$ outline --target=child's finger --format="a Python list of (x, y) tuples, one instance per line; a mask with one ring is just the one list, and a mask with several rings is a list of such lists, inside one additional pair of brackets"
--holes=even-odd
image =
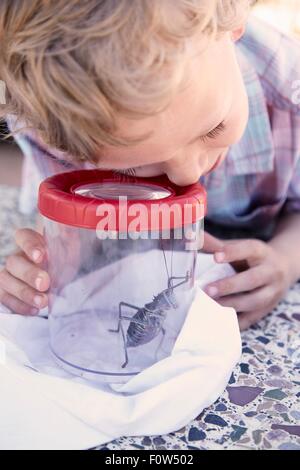
[(223, 241), (213, 236), (207, 232), (205, 232), (204, 235), (204, 243), (202, 248), (202, 252), (207, 253), (214, 253), (223, 249), (224, 245), (225, 245)]
[(240, 330), (243, 331), (247, 329), (251, 326), (255, 324), (265, 317), (266, 313), (265, 309), (262, 310), (242, 313), (238, 315), (238, 323), (239, 321)]
[(42, 294), (33, 289), (29, 286), (13, 276), (5, 270), (0, 272), (0, 282), (2, 290), (13, 296), (17, 298), (26, 304), (39, 309), (46, 307), (48, 303), (48, 298), (46, 294)]
[(274, 298), (274, 292), (272, 287), (266, 286), (267, 287), (259, 288), (252, 292), (245, 294), (241, 294), (231, 295), (219, 298), (217, 302), (223, 306), (228, 307), (232, 307), (238, 312), (244, 312), (259, 311), (263, 309), (267, 309), (269, 305), (272, 305)]
[(237, 241), (231, 241), (225, 244), (223, 248), (216, 253), (215, 254), (215, 258), (216, 262), (223, 263), (228, 263), (250, 259), (261, 259), (265, 256), (266, 248), (266, 244), (258, 240), (241, 240)]
[(16, 231), (15, 235), (15, 239), (18, 246), (33, 262), (37, 263), (41, 263), (43, 259), (46, 252), (46, 247), (44, 238), (41, 234), (33, 230), (25, 228), (26, 229), (20, 229)]
[(14, 313), (22, 315), (36, 315), (39, 313), (39, 309), (23, 302), (12, 295), (5, 291), (3, 291), (0, 287), (0, 302)]
[(6, 261), (6, 268), (9, 273), (13, 276), (19, 279), (34, 288), (38, 290), (43, 292), (49, 290), (50, 281), (49, 274), (41, 269), (26, 258), (22, 253), (20, 253), (9, 256)]
[(206, 286), (204, 290), (210, 297), (216, 298), (244, 292), (252, 291), (269, 283), (272, 279), (272, 272), (270, 272), (270, 268), (267, 266), (257, 266), (247, 270), (243, 272), (214, 282)]

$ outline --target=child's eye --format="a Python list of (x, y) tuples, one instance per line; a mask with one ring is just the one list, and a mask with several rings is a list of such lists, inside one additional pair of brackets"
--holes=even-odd
[(112, 171), (116, 174), (122, 175), (131, 176), (133, 177), (136, 176), (136, 169), (134, 168), (130, 168), (126, 169), (114, 170)]
[(217, 127), (211, 131), (206, 135), (201, 137), (201, 140), (205, 142), (209, 139), (215, 139), (221, 134), (225, 131), (226, 128), (223, 120)]

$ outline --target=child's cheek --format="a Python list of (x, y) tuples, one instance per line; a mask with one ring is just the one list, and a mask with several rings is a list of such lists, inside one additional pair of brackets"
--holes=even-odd
[(248, 123), (249, 115), (248, 111), (248, 107), (242, 111), (239, 115), (233, 115), (232, 117), (226, 124), (227, 131), (221, 136), (219, 142), (220, 146), (228, 147), (240, 141), (246, 129)]
[(220, 137), (219, 142), (220, 146), (228, 147), (240, 141), (246, 129), (248, 123), (249, 117), (249, 102), (247, 93), (245, 87), (243, 86), (236, 95), (233, 102), (232, 107), (225, 121), (225, 125), (226, 129), (225, 133)]

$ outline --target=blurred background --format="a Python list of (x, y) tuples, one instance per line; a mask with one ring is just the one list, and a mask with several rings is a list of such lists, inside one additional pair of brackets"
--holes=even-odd
[[(281, 30), (300, 37), (300, 0), (258, 0), (253, 9), (254, 10), (254, 14), (274, 25)], [(20, 151), (16, 145), (12, 142), (3, 142), (0, 137), (0, 185), (7, 185), (17, 187), (21, 185), (21, 178), (22, 156)]]
[(294, 34), (300, 35), (300, 0), (258, 0), (256, 5), (254, 8), (254, 13), (266, 21), (274, 25), (283, 31)]

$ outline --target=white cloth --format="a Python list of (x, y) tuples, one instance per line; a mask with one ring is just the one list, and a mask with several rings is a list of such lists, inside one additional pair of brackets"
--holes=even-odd
[(228, 265), (216, 266), (211, 255), (199, 255), (198, 269), (197, 273), (199, 278), (196, 296), (170, 356), (145, 370), (116, 389), (90, 382), (69, 375), (55, 364), (50, 353), (48, 343), (48, 321), (42, 318), (23, 317), (6, 313), (0, 313), (0, 449), (87, 449), (123, 436), (151, 435), (164, 434), (180, 429), (216, 400), (225, 389), (231, 373), (241, 354), (241, 342), (236, 314), (233, 309), (222, 307), (204, 293), (200, 288), (208, 282), (232, 274), (232, 269)]

